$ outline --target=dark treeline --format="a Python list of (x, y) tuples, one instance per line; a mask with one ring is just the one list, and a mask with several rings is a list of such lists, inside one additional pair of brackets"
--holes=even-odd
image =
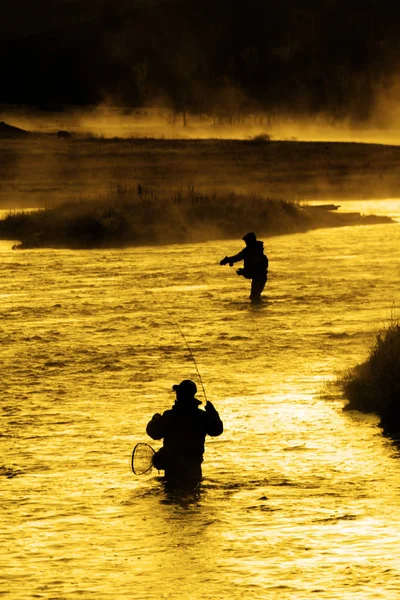
[(46, 0), (36, 2), (36, 27), (25, 24), (26, 34), (14, 25), (7, 35), (4, 26), (0, 36), (1, 74), (0, 103), (24, 104), (46, 109), (55, 109), (70, 105), (92, 105), (107, 100), (116, 104), (133, 107), (162, 103), (178, 113), (192, 112), (213, 114), (229, 118), (260, 110), (274, 115), (294, 113), (308, 115), (322, 113), (333, 119), (349, 118), (362, 121), (369, 118), (377, 93), (388, 85), (400, 68), (400, 5), (389, 0), (364, 0), (362, 5), (344, 0), (306, 0), (300, 4), (294, 0), (248, 0), (238, 7), (229, 0), (176, 0), (160, 2), (142, 1), (133, 8), (129, 2), (99, 2), (95, 12), (89, 0), (60, 2), (60, 19), (46, 17)]

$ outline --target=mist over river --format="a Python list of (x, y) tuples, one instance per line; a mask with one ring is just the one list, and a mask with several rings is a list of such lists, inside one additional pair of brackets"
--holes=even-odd
[[(376, 417), (342, 411), (344, 401), (326, 384), (342, 370), (364, 361), (377, 333), (397, 317), (400, 300), (399, 223), (322, 230), (264, 240), (271, 268), (262, 306), (249, 305), (249, 282), (236, 276), (234, 269), (219, 266), (219, 260), (242, 249), (241, 240), (157, 247), (86, 251), (48, 250), (12, 251), (10, 242), (0, 242), (2, 379), (1, 388), (0, 482), (1, 486), (0, 595), (8, 600), (47, 599), (57, 600), (256, 599), (399, 599), (400, 583), (400, 453), (382, 434)], [(168, 409), (175, 399), (170, 387), (184, 378), (194, 378), (204, 400), (192, 359), (176, 324), (182, 329), (199, 367), (207, 396), (219, 411), (225, 427), (222, 437), (207, 440), (201, 489), (195, 495), (172, 495), (165, 490), (158, 472), (137, 478), (130, 470), (131, 451), (137, 441), (150, 441), (144, 430), (152, 414)], [(367, 211), (400, 218), (400, 200), (369, 202)], [(346, 209), (357, 210), (362, 204), (353, 202)]]

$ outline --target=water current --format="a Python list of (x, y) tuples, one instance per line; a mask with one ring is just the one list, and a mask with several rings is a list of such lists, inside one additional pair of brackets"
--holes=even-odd
[[(400, 457), (398, 449), (381, 433), (377, 417), (345, 412), (339, 393), (327, 385), (341, 371), (365, 359), (377, 333), (395, 319), (400, 300), (399, 223), (322, 230), (264, 240), (271, 265), (263, 305), (252, 307), (248, 301), (249, 283), (228, 267), (219, 267), (219, 259), (242, 248), (241, 240), (104, 251), (33, 250), (13, 251), (9, 242), (0, 242), (2, 378), (1, 387), (0, 481), (1, 485), (0, 596), (11, 600), (46, 599), (53, 600), (258, 599), (400, 598)], [(164, 411), (173, 404), (172, 384), (193, 377), (204, 399), (195, 366), (176, 324), (182, 329), (201, 373), (207, 398), (213, 401), (225, 424), (223, 436), (207, 440), (202, 485), (195, 494), (168, 493), (157, 471), (138, 478), (130, 470), (131, 450), (137, 441), (149, 441), (144, 428), (154, 412)], [(400, 216), (400, 201), (368, 203), (371, 212)]]

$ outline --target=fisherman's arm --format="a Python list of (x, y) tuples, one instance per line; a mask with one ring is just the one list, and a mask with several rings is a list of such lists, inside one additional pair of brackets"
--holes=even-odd
[(235, 255), (231, 257), (229, 257), (227, 256), (220, 261), (220, 265), (231, 264), (238, 262), (244, 259), (243, 253), (243, 249), (242, 251)]
[(207, 418), (206, 427), (207, 428), (206, 433), (211, 436), (220, 436), (223, 432), (223, 424), (220, 418), (218, 413), (213, 404), (209, 401), (207, 401), (205, 408)]
[(146, 428), (146, 432), (151, 438), (156, 440), (161, 439), (164, 437), (165, 420), (164, 416), (159, 413), (155, 413), (149, 422)]

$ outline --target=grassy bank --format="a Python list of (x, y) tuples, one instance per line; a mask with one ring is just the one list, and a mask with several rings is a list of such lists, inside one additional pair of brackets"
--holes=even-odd
[(382, 427), (386, 432), (400, 434), (400, 325), (396, 323), (391, 325), (386, 331), (377, 336), (375, 343), (370, 352), (367, 360), (344, 375), (338, 382), (348, 403), (345, 408), (349, 410), (355, 410), (367, 413), (375, 413), (380, 417)]
[(82, 198), (94, 199), (108, 194), (111, 186), (121, 185), (127, 188), (136, 188), (138, 184), (163, 194), (163, 190), (186, 189), (190, 186), (206, 194), (227, 194), (233, 191), (239, 194), (254, 194), (266, 197), (298, 201), (316, 200), (342, 203), (350, 199), (394, 198), (398, 196), (398, 176), (400, 164), (400, 147), (371, 144), (280, 141), (247, 140), (123, 139), (88, 139), (77, 137), (59, 139), (55, 136), (31, 136), (27, 139), (0, 139), (0, 208), (44, 207)]
[(340, 213), (314, 209), (291, 202), (266, 198), (255, 195), (242, 195), (233, 193), (209, 194), (198, 192), (191, 188), (186, 191), (163, 193), (149, 192), (140, 187), (134, 190), (119, 186), (103, 199), (92, 201), (68, 202), (54, 207), (28, 213), (21, 212), (11, 213), (0, 221), (0, 238), (20, 241), (19, 248), (48, 247), (86, 248), (109, 247), (119, 247), (135, 245), (194, 242), (225, 238), (241, 238), (246, 231), (254, 230), (260, 235), (268, 236), (305, 231), (321, 227), (333, 227), (378, 222), (391, 222), (389, 218), (363, 217), (357, 213)]

